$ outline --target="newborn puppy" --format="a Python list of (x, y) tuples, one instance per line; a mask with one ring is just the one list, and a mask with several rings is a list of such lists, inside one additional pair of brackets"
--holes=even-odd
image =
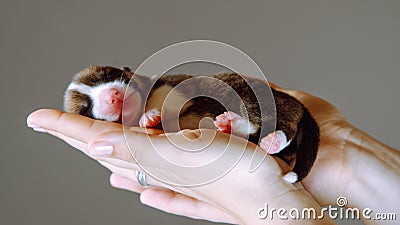
[(166, 75), (156, 79), (134, 74), (127, 68), (120, 69), (112, 67), (91, 66), (76, 74), (65, 92), (64, 101), (64, 108), (66, 112), (76, 113), (96, 119), (117, 122), (129, 126), (154, 127), (168, 132), (172, 132), (184, 129), (197, 129), (203, 124), (210, 129), (210, 123), (203, 119), (208, 118), (212, 119), (211, 127), (220, 131), (243, 137), (258, 145), (268, 153), (276, 155), (292, 166), (293, 170), (282, 177), (290, 183), (302, 180), (309, 172), (316, 158), (319, 141), (319, 128), (307, 109), (296, 99), (282, 92), (272, 89), (272, 96), (268, 99), (269, 88), (265, 82), (254, 78), (243, 77), (235, 73), (219, 74), (210, 76)]

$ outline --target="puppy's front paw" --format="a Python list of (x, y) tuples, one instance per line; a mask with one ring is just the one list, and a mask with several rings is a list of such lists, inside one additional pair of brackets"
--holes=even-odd
[(257, 127), (249, 121), (248, 120), (233, 112), (229, 111), (217, 116), (215, 122), (214, 120), (214, 124), (218, 129), (218, 130), (225, 133), (229, 133), (240, 137), (246, 138), (248, 135), (253, 133), (257, 131)]
[(214, 120), (214, 124), (218, 129), (220, 131), (226, 133), (231, 133), (232, 131), (232, 129), (236, 120), (240, 119), (242, 118), (238, 115), (232, 112), (226, 112), (223, 114), (221, 114), (217, 116), (215, 122)]
[(144, 114), (143, 114), (139, 121), (139, 126), (145, 128), (150, 127), (154, 127), (158, 125), (161, 121), (161, 115), (160, 111), (156, 109), (153, 109), (148, 111)]

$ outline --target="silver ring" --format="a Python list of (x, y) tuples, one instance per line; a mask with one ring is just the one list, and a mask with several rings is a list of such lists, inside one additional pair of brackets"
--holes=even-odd
[(149, 187), (149, 186), (146, 181), (146, 174), (142, 172), (138, 171), (136, 171), (136, 176), (138, 181), (141, 186), (145, 188)]

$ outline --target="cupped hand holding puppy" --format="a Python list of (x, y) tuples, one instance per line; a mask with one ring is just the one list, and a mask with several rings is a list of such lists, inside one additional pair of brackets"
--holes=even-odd
[[(303, 92), (283, 90), (297, 98), (308, 108), (321, 128), (321, 141), (318, 158), (312, 171), (302, 182), (306, 190), (299, 184), (291, 185), (281, 179), (282, 175), (288, 168), (277, 159), (267, 156), (261, 151), (255, 154), (256, 146), (242, 139), (208, 130), (187, 131), (166, 135), (157, 130), (134, 128), (125, 129), (119, 124), (94, 120), (74, 114), (68, 114), (55, 110), (39, 110), (31, 114), (27, 124), (39, 131), (45, 131), (64, 140), (72, 146), (79, 149), (112, 171), (110, 182), (116, 187), (141, 193), (141, 201), (156, 208), (175, 214), (214, 221), (247, 224), (266, 223), (257, 217), (257, 211), (266, 203), (273, 208), (296, 208), (313, 207), (318, 211), (320, 205), (335, 204), (338, 196), (345, 196), (349, 202), (349, 206), (361, 208), (369, 207), (378, 212), (396, 212), (397, 207), (393, 196), (398, 196), (400, 159), (399, 151), (384, 145), (348, 123), (334, 106), (323, 100)], [(198, 165), (223, 153), (223, 149), (230, 149), (225, 153), (230, 163), (230, 154), (238, 162), (222, 176), (200, 185), (181, 185), (183, 184), (196, 184), (193, 173), (176, 170), (176, 165)], [(182, 151), (175, 144), (195, 143), (201, 147), (207, 146), (207, 150), (196, 153)], [(306, 224), (333, 223), (327, 218), (317, 221), (296, 220), (292, 221), (275, 219), (270, 222), (277, 224), (285, 224), (290, 223)], [(135, 171), (152, 172), (147, 181), (151, 187), (145, 189), (136, 182)], [(264, 159), (263, 163), (252, 173), (249, 169), (250, 162), (255, 159)], [(160, 154), (175, 160), (174, 164), (166, 164), (164, 159)], [(366, 224), (378, 224), (383, 221), (366, 220)], [(204, 166), (203, 174), (214, 174)]]
[[(258, 217), (257, 213), (267, 202), (271, 207), (280, 208), (298, 208), (307, 207), (320, 208), (311, 196), (302, 188), (300, 184), (292, 185), (282, 179), (282, 174), (288, 170), (287, 166), (270, 156), (266, 157), (264, 152), (255, 145), (243, 139), (211, 130), (196, 130), (179, 132), (175, 134), (162, 134), (161, 131), (136, 128), (125, 129), (119, 124), (95, 120), (74, 114), (68, 114), (56, 110), (44, 109), (32, 113), (28, 119), (28, 125), (62, 139), (74, 147), (79, 149), (112, 171), (111, 182), (116, 186), (124, 186), (133, 191), (142, 192), (141, 200), (145, 203), (172, 213), (214, 221), (247, 224), (262, 224), (266, 222)], [(196, 184), (196, 182), (203, 182), (207, 175), (198, 180), (189, 170), (176, 171), (176, 165), (199, 165), (217, 157), (222, 153), (228, 162), (234, 162), (227, 171), (219, 177), (211, 176), (212, 180), (203, 184)], [(146, 181), (151, 186), (145, 189), (139, 186), (136, 182), (135, 171), (151, 172)], [(175, 145), (184, 145), (190, 143), (205, 149), (198, 152), (188, 152), (183, 151)], [(249, 170), (251, 163), (255, 158), (259, 161), (265, 160), (253, 171)], [(203, 174), (214, 174), (206, 165), (202, 170)], [(272, 219), (273, 224), (286, 224), (288, 221)], [(172, 164), (164, 163), (165, 156), (175, 160)], [(293, 220), (292, 222), (300, 224), (310, 224), (304, 221)], [(198, 157), (187, 157), (194, 154)]]

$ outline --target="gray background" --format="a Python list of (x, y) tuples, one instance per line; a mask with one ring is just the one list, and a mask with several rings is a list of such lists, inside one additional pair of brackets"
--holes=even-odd
[(89, 65), (108, 65), (137, 67), (143, 60), (156, 51), (171, 44), (190, 39), (209, 39), (225, 42), (242, 50), (255, 60), (270, 80), (284, 87), (303, 90), (325, 98), (335, 104), (351, 122), (383, 142), (396, 148), (400, 147), (398, 140), (399, 115), (400, 51), (400, 1), (264, 1), (260, 2), (204, 1), (166, 1), (141, 3), (132, 1), (119, 2), (87, 1), (17, 1), (0, 2), (0, 77), (1, 118), (0, 195), (0, 224), (204, 224), (208, 223), (169, 215), (139, 204), (138, 195), (111, 188), (108, 182), (108, 171), (62, 142), (49, 136), (36, 133), (25, 127), (25, 117), (35, 109), (46, 107), (61, 109), (63, 92), (74, 73)]

